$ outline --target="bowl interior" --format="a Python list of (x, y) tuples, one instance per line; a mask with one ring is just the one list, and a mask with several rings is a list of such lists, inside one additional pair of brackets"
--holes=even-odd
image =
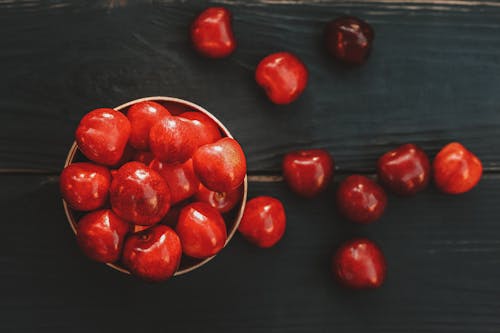
[[(201, 112), (208, 116), (218, 125), (223, 137), (233, 137), (227, 129), (220, 121), (205, 109), (193, 103), (180, 99), (170, 97), (156, 96), (154, 97), (149, 97), (136, 100), (121, 105), (113, 109), (125, 113), (131, 105), (143, 101), (153, 101), (163, 105), (173, 114), (176, 115), (189, 111)], [(226, 246), (236, 232), (243, 214), (245, 206), (247, 194), (247, 177), (244, 178), (242, 196), (239, 203), (230, 211), (223, 215), (228, 231), (228, 235), (225, 246)], [(209, 261), (215, 256), (204, 259), (196, 259), (183, 255), (179, 268), (174, 275), (180, 275), (193, 270), (203, 265)], [(75, 141), (69, 152), (65, 163), (65, 167), (74, 162), (78, 162), (89, 161), (78, 148)], [(72, 210), (63, 199), (64, 208), (72, 230), (76, 235), (76, 229), (77, 221), (86, 213)], [(108, 263), (107, 265), (124, 273), (131, 273), (119, 263)]]

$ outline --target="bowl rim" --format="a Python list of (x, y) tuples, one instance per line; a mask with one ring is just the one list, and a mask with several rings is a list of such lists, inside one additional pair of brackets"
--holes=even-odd
[[(204, 114), (217, 124), (225, 136), (230, 138), (234, 138), (227, 128), (212, 114), (204, 108), (196, 104), (186, 100), (174, 97), (160, 96), (152, 96), (133, 100), (118, 106), (112, 109), (123, 112), (123, 110), (134, 104), (145, 101), (161, 101), (181, 104)], [(233, 227), (228, 234), (226, 241), (222, 250), (227, 246), (229, 242), (233, 237), (237, 230), (241, 221), (247, 200), (248, 183), (247, 175), (246, 173), (243, 183), (243, 194), (239, 209), (234, 221)], [(64, 210), (69, 224), (75, 236), (77, 231), (76, 229), (77, 221), (73, 214), (73, 209), (62, 199)], [(173, 276), (177, 276), (185, 274), (194, 270), (204, 265), (213, 259), (220, 251), (218, 253), (184, 269), (176, 271)], [(74, 141), (69, 151), (65, 161), (64, 168), (72, 164), (74, 158), (78, 150), (78, 147), (76, 141)], [(121, 266), (114, 263), (106, 263), (104, 264), (116, 270), (126, 274), (131, 274), (130, 271)]]

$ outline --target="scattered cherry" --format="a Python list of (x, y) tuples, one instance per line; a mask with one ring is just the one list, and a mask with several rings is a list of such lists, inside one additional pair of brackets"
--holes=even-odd
[(170, 190), (171, 198), (171, 203), (175, 204), (192, 196), (197, 192), (200, 183), (194, 172), (193, 167), (192, 158), (181, 164), (167, 164), (155, 159), (150, 163), (150, 168), (158, 172), (165, 180)]
[(243, 194), (243, 186), (240, 186), (237, 188), (228, 192), (217, 192), (207, 189), (204, 185), (200, 183), (198, 191), (195, 195), (195, 199), (198, 201), (207, 203), (218, 210), (219, 212), (224, 213), (228, 212), (236, 206), (241, 199)]
[(365, 176), (357, 175), (351, 175), (341, 182), (337, 191), (337, 205), (341, 214), (348, 219), (354, 222), (366, 224), (374, 221), (380, 218), (384, 211), (387, 203), (387, 197), (382, 187)]
[(386, 153), (379, 158), (377, 168), (380, 182), (395, 193), (401, 195), (413, 195), (427, 187), (430, 177), (430, 163), (428, 157), (422, 149), (413, 144), (406, 144)]
[(141, 150), (147, 150), (149, 147), (149, 133), (152, 126), (157, 122), (163, 118), (170, 115), (170, 113), (165, 107), (158, 103), (151, 101), (143, 101), (135, 104), (130, 107), (127, 112), (127, 118), (129, 119), (131, 126), (131, 132), (129, 140), (129, 144), (136, 149)]
[(238, 229), (241, 234), (249, 241), (255, 245), (262, 248), (268, 248), (273, 246), (283, 237), (286, 227), (286, 216), (284, 208), (281, 202), (275, 198), (267, 196), (261, 196), (249, 200), (246, 204), (245, 210)]
[(354, 289), (370, 289), (380, 287), (384, 281), (386, 273), (386, 260), (380, 248), (373, 242), (364, 238), (357, 238), (344, 243), (336, 252), (332, 259), (332, 269), (333, 273), (340, 283), (346, 287)]
[(279, 52), (267, 56), (258, 64), (255, 75), (256, 82), (264, 89), (269, 99), (276, 104), (289, 104), (299, 97), (306, 87), (308, 79), (308, 70), (301, 60), (291, 53), (285, 52)]
[(191, 120), (195, 126), (198, 136), (198, 143), (200, 146), (206, 144), (213, 143), (221, 138), (221, 134), (218, 126), (211, 118), (204, 114), (200, 112), (184, 112), (179, 116)]
[(436, 156), (433, 163), (433, 171), (434, 181), (438, 189), (443, 192), (449, 194), (459, 194), (467, 192), (477, 185), (482, 175), (482, 164), (479, 158), (461, 144), (456, 141), (445, 146), (441, 150)]
[(301, 150), (289, 153), (285, 155), (282, 164), (283, 173), (285, 180), (290, 188), (296, 193), (304, 197), (309, 198), (313, 197), (324, 191), (327, 187), (331, 180), (333, 175), (334, 161), (327, 151), (320, 149), (311, 149), (309, 150)]
[(196, 17), (191, 26), (191, 38), (194, 48), (201, 54), (207, 57), (214, 58), (223, 58), (229, 56), (236, 49), (236, 43), (231, 24), (231, 13), (226, 8), (220, 7), (211, 7), (206, 9)]

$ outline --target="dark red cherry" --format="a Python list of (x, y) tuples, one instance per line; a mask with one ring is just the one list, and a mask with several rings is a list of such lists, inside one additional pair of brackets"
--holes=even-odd
[(228, 192), (215, 192), (208, 189), (202, 184), (200, 183), (198, 191), (195, 195), (195, 199), (198, 201), (205, 202), (218, 210), (219, 212), (224, 213), (228, 212), (236, 206), (240, 202), (243, 195), (243, 186), (240, 186), (237, 188)]
[(131, 126), (131, 132), (129, 140), (130, 145), (136, 149), (141, 150), (147, 150), (149, 147), (149, 134), (151, 127), (163, 118), (170, 115), (169, 111), (162, 105), (152, 101), (143, 101), (132, 105), (127, 112), (127, 118), (129, 119)]
[(165, 180), (170, 190), (172, 205), (192, 197), (197, 192), (200, 183), (194, 172), (193, 167), (192, 158), (181, 164), (169, 164), (163, 163), (155, 159), (151, 162), (150, 167), (161, 175)]
[(223, 58), (229, 56), (236, 49), (236, 43), (231, 24), (231, 13), (226, 8), (220, 7), (211, 7), (206, 9), (196, 17), (191, 26), (191, 37), (192, 43), (196, 51), (205, 56), (211, 58)]
[(198, 140), (200, 146), (206, 144), (215, 142), (221, 138), (221, 134), (218, 126), (211, 118), (204, 114), (200, 112), (184, 112), (179, 116), (191, 120), (195, 126), (199, 137)]

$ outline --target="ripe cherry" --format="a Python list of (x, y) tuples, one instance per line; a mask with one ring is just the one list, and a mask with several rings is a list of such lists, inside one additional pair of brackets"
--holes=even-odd
[(243, 186), (240, 186), (237, 188), (228, 192), (217, 192), (207, 189), (204, 185), (200, 183), (198, 191), (195, 195), (195, 199), (198, 201), (205, 202), (218, 210), (219, 212), (224, 213), (228, 212), (236, 206), (241, 200), (243, 193)]
[(194, 172), (193, 167), (192, 158), (181, 164), (166, 164), (155, 159), (150, 163), (150, 168), (158, 172), (165, 180), (170, 190), (171, 198), (171, 203), (174, 204), (189, 198), (197, 192), (200, 183)]
[(131, 126), (131, 132), (129, 140), (129, 144), (134, 148), (140, 150), (147, 150), (149, 147), (149, 134), (151, 127), (163, 118), (170, 115), (168, 110), (160, 104), (152, 101), (143, 101), (135, 104), (130, 107), (127, 112), (127, 118), (129, 119)]
[(229, 56), (236, 49), (236, 43), (231, 24), (231, 13), (226, 8), (220, 7), (211, 7), (206, 9), (196, 17), (191, 26), (191, 37), (192, 43), (196, 51), (205, 56), (211, 58), (223, 58)]
[(200, 112), (184, 112), (179, 116), (191, 120), (196, 127), (196, 131), (198, 135), (198, 143), (200, 146), (206, 144), (215, 142), (221, 138), (221, 134), (218, 126), (211, 118), (204, 114)]

